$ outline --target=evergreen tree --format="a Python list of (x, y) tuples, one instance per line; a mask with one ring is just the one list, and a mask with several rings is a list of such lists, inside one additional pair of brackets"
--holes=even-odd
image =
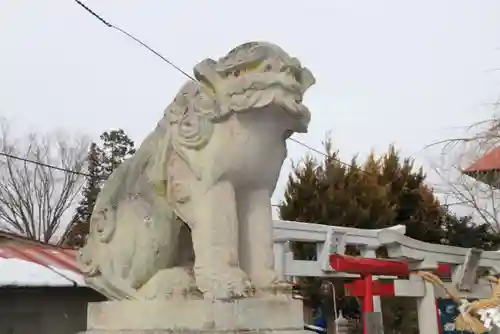
[(89, 224), (97, 196), (100, 191), (102, 169), (101, 166), (101, 160), (102, 152), (95, 142), (90, 145), (87, 160), (86, 182), (82, 192), (82, 197), (67, 231), (63, 237), (62, 242), (66, 247), (76, 248), (84, 245), (86, 236), (89, 232)]
[(498, 250), (500, 242), (500, 234), (493, 232), (491, 225), (483, 221), (479, 223), (472, 222), (472, 216), (464, 216), (460, 217), (449, 212), (444, 223), (445, 237), (444, 244), (458, 246), (468, 248), (477, 248), (487, 250)]
[(78, 220), (85, 222), (89, 222), (91, 215), (93, 211), (97, 196), (99, 194), (101, 187), (101, 170), (102, 172), (101, 162), (99, 158), (101, 152), (95, 143), (92, 143), (89, 152), (88, 164), (88, 168), (85, 187), (83, 190), (83, 197), (80, 202), (80, 206), (77, 210), (76, 216)]
[(74, 216), (67, 230), (62, 239), (62, 244), (67, 247), (76, 248), (80, 248), (85, 244), (86, 238), (89, 232), (89, 224), (96, 200), (104, 182), (119, 165), (128, 158), (135, 153), (134, 143), (126, 134), (122, 129), (105, 131), (100, 137), (102, 143), (100, 147), (94, 142), (90, 147), (88, 157), (88, 167), (86, 179), (86, 184), (82, 192), (82, 198)]
[(106, 180), (117, 167), (125, 160), (135, 153), (134, 143), (122, 129), (105, 132), (99, 137), (103, 141), (102, 148), (102, 179)]

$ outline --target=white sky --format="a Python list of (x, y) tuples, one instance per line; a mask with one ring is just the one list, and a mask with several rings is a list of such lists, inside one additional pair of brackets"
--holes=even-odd
[[(329, 130), (345, 161), (358, 152), (363, 156), (371, 150), (384, 151), (392, 142), (407, 155), (415, 155), (421, 164), (425, 145), (449, 137), (452, 129), (487, 117), (493, 110), (490, 104), (498, 99), (500, 72), (490, 71), (500, 67), (500, 2), (496, 0), (467, 1), (463, 0), (420, 1), (382, 0), (317, 0), (313, 1), (285, 0), (240, 2), (217, 0), (206, 1), (196, 0), (170, 1), (89, 0), (84, 2), (108, 20), (140, 38), (189, 73), (195, 63), (207, 57), (218, 58), (237, 45), (252, 40), (265, 40), (278, 44), (312, 70), (318, 80), (304, 99), (313, 114), (309, 133), (294, 137), (313, 147), (321, 149), (321, 142)], [(62, 129), (96, 137), (108, 128), (123, 128), (138, 144), (154, 127), (186, 78), (148, 51), (114, 30), (105, 27), (71, 0), (0, 0), (0, 115), (14, 119), (20, 131), (32, 130), (45, 131)], [(287, 161), (273, 202), (281, 198), (290, 166)], [(291, 159), (301, 158), (307, 150), (290, 141), (289, 150)]]

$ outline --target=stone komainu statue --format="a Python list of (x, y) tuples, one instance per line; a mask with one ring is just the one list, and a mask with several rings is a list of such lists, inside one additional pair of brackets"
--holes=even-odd
[(253, 41), (239, 46), (217, 61), (206, 59), (194, 67), (194, 75), (198, 81), (185, 84), (165, 112), (157, 127), (144, 141), (133, 157), (119, 166), (106, 182), (97, 200), (90, 224), (90, 233), (86, 244), (80, 251), (78, 260), (86, 278), (87, 284), (111, 299), (165, 299), (179, 297), (203, 297), (209, 299), (231, 299), (266, 291), (279, 283), (273, 268), (271, 197), (287, 152), (285, 140), (294, 132), (306, 132), (310, 117), (309, 111), (302, 103), (303, 94), (315, 81), (310, 71), (276, 45)]

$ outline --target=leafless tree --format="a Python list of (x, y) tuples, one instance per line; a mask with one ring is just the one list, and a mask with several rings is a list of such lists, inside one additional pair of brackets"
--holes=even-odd
[(82, 170), (84, 166), (87, 148), (87, 141), (83, 138), (71, 138), (60, 133), (42, 136), (31, 134), (19, 139), (10, 136), (9, 126), (3, 121), (0, 136), (0, 229), (6, 231), (17, 233), (33, 239), (49, 243), (64, 222), (64, 216), (66, 212), (72, 205), (81, 188), (83, 181)]
[[(441, 151), (440, 158), (434, 161), (433, 168), (441, 182), (435, 186), (435, 191), (441, 194), (444, 199), (444, 204), (454, 208), (462, 213), (472, 215), (477, 222), (487, 223), (500, 232), (500, 191), (488, 182), (481, 182), (481, 175), (477, 175), (479, 179), (466, 175), (462, 172), (488, 152), (500, 145), (500, 115), (496, 114), (491, 118), (474, 124), (465, 128), (464, 136), (444, 140), (431, 146), (441, 145)], [(482, 177), (489, 177), (489, 182), (494, 175), (490, 173)]]

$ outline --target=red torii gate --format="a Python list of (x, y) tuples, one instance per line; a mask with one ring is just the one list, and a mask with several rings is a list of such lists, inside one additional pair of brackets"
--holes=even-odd
[[(350, 296), (363, 297), (363, 304), (362, 308), (363, 316), (363, 328), (364, 334), (368, 334), (367, 314), (374, 311), (373, 300), (373, 296), (395, 296), (394, 283), (384, 283), (377, 280), (373, 281), (373, 275), (400, 276), (409, 276), (411, 271), (407, 262), (399, 260), (381, 259), (374, 259), (352, 256), (337, 254), (332, 254), (329, 259), (331, 267), (336, 271), (354, 274), (358, 274), (362, 277), (349, 284), (345, 284), (345, 288), (349, 291)], [(435, 272), (439, 276), (445, 276), (450, 275), (451, 269), (448, 264), (439, 264)], [(436, 305), (436, 316), (439, 320), (439, 313)]]

